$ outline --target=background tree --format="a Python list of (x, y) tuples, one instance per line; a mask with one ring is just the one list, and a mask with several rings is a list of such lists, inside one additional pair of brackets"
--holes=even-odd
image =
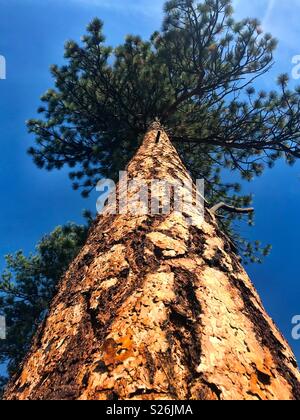
[[(66, 226), (58, 227), (50, 234), (44, 237), (37, 246), (36, 253), (26, 258), (22, 251), (6, 256), (7, 267), (0, 280), (0, 313), (6, 317), (7, 327), (7, 340), (0, 340), (0, 363), (6, 363), (9, 375), (13, 375), (30, 347), (31, 340), (38, 326), (46, 316), (50, 301), (53, 297), (58, 282), (85, 242), (89, 226), (81, 226), (73, 224), (67, 224)], [(0, 377), (0, 394), (7, 380), (7, 377)]]

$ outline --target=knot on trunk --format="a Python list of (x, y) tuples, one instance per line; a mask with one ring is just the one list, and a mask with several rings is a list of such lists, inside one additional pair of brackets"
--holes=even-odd
[(159, 119), (157, 117), (149, 126), (148, 130), (150, 131), (153, 130), (160, 130), (160, 131), (164, 130), (164, 128), (161, 123)]

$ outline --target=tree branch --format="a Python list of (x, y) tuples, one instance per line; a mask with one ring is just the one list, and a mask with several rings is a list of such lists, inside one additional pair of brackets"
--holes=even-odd
[(211, 208), (210, 211), (211, 213), (215, 214), (221, 209), (223, 209), (229, 212), (234, 213), (242, 213), (240, 214), (252, 213), (254, 212), (254, 208), (239, 208), (232, 206), (225, 204), (227, 203), (221, 202)]

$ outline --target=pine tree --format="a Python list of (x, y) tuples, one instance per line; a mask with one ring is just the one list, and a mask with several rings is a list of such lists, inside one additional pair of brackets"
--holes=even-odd
[[(234, 400), (238, 399), (261, 400), (287, 400), (300, 399), (300, 374), (293, 354), (265, 311), (255, 289), (242, 267), (227, 236), (220, 230), (213, 211), (205, 209), (204, 221), (200, 209), (189, 199), (183, 213), (172, 208), (165, 214), (137, 213), (133, 210), (113, 214), (113, 204), (109, 202), (104, 212), (98, 219), (91, 231), (87, 242), (61, 282), (47, 318), (40, 328), (32, 347), (21, 368), (6, 390), (5, 399), (49, 400), (166, 399)], [(127, 168), (129, 182), (136, 179), (145, 181), (149, 189), (153, 179), (167, 182), (176, 189), (180, 185), (183, 190), (191, 179), (163, 128), (152, 127), (146, 136), (142, 146)], [(132, 186), (128, 191), (129, 209), (138, 209), (137, 188)], [(151, 190), (154, 197), (161, 203), (165, 193)], [(121, 202), (124, 187), (119, 186), (117, 196)]]
[[(65, 46), (66, 65), (51, 67), (56, 86), (42, 97), (41, 118), (28, 121), (29, 131), (35, 135), (37, 145), (29, 150), (36, 164), (49, 170), (69, 166), (73, 186), (87, 196), (102, 177), (117, 179), (118, 173), (133, 158), (128, 168), (130, 176), (143, 175), (148, 180), (154, 176), (171, 181), (192, 177), (206, 179), (206, 199), (205, 222), (191, 227), (186, 225), (184, 216), (172, 212), (164, 216), (139, 218), (133, 215), (102, 216), (98, 218), (86, 244), (59, 286), (58, 293), (51, 305), (49, 315), (40, 327), (28, 356), (6, 392), (6, 399), (128, 399), (146, 398), (247, 399), (299, 399), (299, 372), (292, 352), (265, 312), (254, 288), (240, 264), (234, 245), (224, 232), (234, 236), (232, 221), (242, 215), (251, 198), (240, 195), (240, 184), (223, 183), (222, 168), (238, 172), (248, 181), (282, 157), (292, 165), (299, 156), (300, 89), (288, 89), (288, 75), (281, 75), (273, 92), (255, 91), (256, 81), (271, 69), (276, 41), (271, 35), (263, 33), (259, 21), (255, 19), (233, 20), (231, 0), (173, 0), (166, 3), (163, 28), (146, 41), (136, 36), (128, 36), (124, 44), (114, 48), (106, 46), (100, 19), (96, 19), (91, 23), (81, 45), (70, 40)], [(240, 253), (254, 261), (259, 248), (244, 241)], [(158, 117), (168, 133), (160, 126), (161, 139), (156, 142), (158, 128), (153, 128), (142, 141), (150, 123)], [(216, 217), (217, 211), (225, 211), (226, 219)], [(247, 209), (251, 223), (251, 209)]]
[[(28, 130), (35, 135), (36, 143), (29, 151), (38, 166), (51, 170), (69, 166), (73, 186), (87, 196), (102, 177), (117, 179), (118, 173), (134, 155), (150, 123), (157, 117), (167, 129), (172, 142), (176, 147), (187, 168), (194, 178), (204, 178), (206, 182), (206, 198), (212, 205), (222, 201), (234, 206), (247, 206), (252, 197), (240, 195), (240, 184), (223, 181), (223, 168), (242, 174), (247, 181), (258, 175), (282, 156), (291, 165), (299, 156), (300, 89), (288, 89), (288, 75), (278, 77), (278, 87), (271, 91), (255, 91), (256, 81), (269, 71), (274, 62), (273, 56), (277, 41), (269, 34), (264, 34), (257, 18), (234, 21), (231, 0), (172, 0), (165, 3), (164, 26), (146, 41), (137, 36), (128, 36), (124, 44), (114, 48), (106, 44), (101, 20), (97, 19), (91, 22), (81, 45), (71, 40), (65, 45), (65, 65), (51, 67), (56, 86), (42, 97), (41, 118), (28, 121)], [(236, 242), (241, 241), (241, 253), (257, 262), (259, 246), (250, 244), (237, 237)], [(231, 226), (236, 214), (225, 214), (224, 228), (234, 236)]]

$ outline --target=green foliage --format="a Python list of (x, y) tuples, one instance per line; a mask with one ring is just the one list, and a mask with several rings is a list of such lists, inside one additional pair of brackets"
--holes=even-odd
[[(37, 246), (35, 254), (25, 257), (22, 251), (6, 257), (7, 267), (1, 276), (0, 287), (0, 313), (6, 317), (7, 327), (7, 340), (0, 340), (0, 363), (6, 363), (10, 375), (16, 372), (20, 363), (30, 347), (31, 340), (38, 326), (45, 317), (51, 300), (55, 292), (58, 282), (67, 269), (69, 265), (84, 244), (87, 236), (88, 227), (71, 224), (56, 228), (52, 233), (44, 237)], [(0, 388), (5, 384), (6, 378), (0, 378)]]
[(258, 19), (246, 19), (238, 23), (232, 18), (231, 0), (207, 0), (200, 3), (188, 0), (172, 0), (165, 3), (165, 17), (162, 30), (154, 33), (148, 42), (137, 36), (128, 36), (124, 44), (114, 48), (105, 45), (101, 20), (95, 19), (88, 27), (81, 46), (72, 40), (66, 43), (65, 52), (66, 63), (63, 67), (53, 66), (52, 73), (55, 80), (55, 88), (48, 91), (42, 98), (43, 106), (38, 110), (44, 118), (28, 121), (29, 130), (36, 135), (37, 146), (29, 150), (36, 164), (49, 170), (67, 165), (72, 168), (81, 168), (70, 173), (74, 188), (84, 190), (84, 196), (88, 194), (101, 176), (116, 178), (118, 171), (123, 168), (134, 153), (149, 124), (156, 116), (164, 123), (192, 172), (209, 178), (217, 165), (240, 171), (243, 177), (248, 180), (262, 173), (266, 164), (271, 167), (275, 160), (284, 155), (290, 163), (299, 156), (299, 90), (287, 91), (288, 78), (285, 74), (278, 78), (278, 89), (270, 92), (255, 92), (254, 81), (269, 70), (273, 63), (273, 52), (276, 47), (276, 40), (269, 34), (263, 34)]

